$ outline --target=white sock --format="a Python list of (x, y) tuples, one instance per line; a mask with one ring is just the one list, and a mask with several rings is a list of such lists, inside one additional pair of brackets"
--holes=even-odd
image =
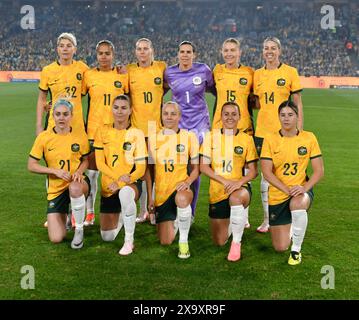
[(72, 212), (74, 216), (75, 222), (75, 228), (78, 229), (82, 229), (85, 217), (85, 210), (86, 200), (84, 195), (80, 196), (82, 197), (76, 198), (70, 197), (71, 202)]
[(179, 226), (178, 228), (178, 214), (174, 222), (174, 236), (176, 237), (178, 230)]
[(125, 242), (134, 242), (134, 234), (136, 222), (136, 212), (137, 210), (135, 200), (135, 191), (131, 187), (125, 186), (119, 190), (119, 197), (121, 204), (121, 212), (122, 212), (125, 231)]
[(116, 238), (123, 225), (122, 214), (119, 214), (119, 218), (117, 227), (115, 228), (117, 229), (107, 230), (106, 231), (100, 230), (102, 239), (105, 241), (114, 241)]
[(261, 193), (261, 197), (264, 214), (264, 221), (268, 226), (269, 222), (269, 218), (268, 199), (268, 195), (269, 183), (264, 179), (263, 175), (262, 175), (260, 187)]
[(303, 243), (304, 238), (307, 227), (308, 222), (308, 218), (307, 211), (305, 210), (293, 210), (292, 212), (291, 210), (292, 218), (292, 228), (293, 232), (292, 237), (292, 244), (291, 251), (293, 251), (300, 252), (302, 243)]
[(230, 217), (230, 223), (232, 231), (233, 242), (237, 243), (241, 242), (244, 229), (245, 225), (246, 219), (244, 212), (244, 208), (243, 205), (239, 205), (235, 206), (231, 206)]
[(178, 227), (179, 231), (179, 241), (180, 243), (184, 243), (188, 242), (188, 236), (191, 224), (192, 209), (190, 205), (186, 206), (188, 207), (182, 208), (178, 208), (177, 206)]
[(148, 211), (147, 208), (147, 192), (146, 181), (142, 181), (142, 191), (141, 195), (139, 199), (140, 209), (140, 214), (142, 214)]
[(95, 170), (90, 170), (89, 168), (87, 175), (90, 181), (91, 189), (87, 199), (86, 202), (87, 213), (94, 213), (94, 208), (96, 197), (98, 186), (98, 182), (97, 184), (98, 179), (99, 171)]
[(245, 224), (249, 224), (249, 206), (248, 206), (245, 208), (244, 209), (245, 223)]
[[(245, 210), (246, 222), (244, 223), (249, 224), (249, 205), (243, 210)], [(244, 175), (247, 175), (249, 171), (249, 169), (248, 168), (244, 168)], [(249, 185), (251, 185), (251, 182), (248, 182)]]

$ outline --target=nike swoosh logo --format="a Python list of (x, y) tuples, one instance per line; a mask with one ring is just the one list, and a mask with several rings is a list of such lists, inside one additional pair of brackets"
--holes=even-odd
[(50, 83), (47, 85), (51, 86), (55, 84), (57, 84), (55, 83), (59, 81), (59, 79), (54, 79), (56, 80), (52, 80), (54, 81)]
[(278, 152), (274, 152), (274, 154), (277, 154), (281, 152), (279, 150)]
[(131, 81), (130, 84), (132, 84), (136, 83), (136, 81)]
[(104, 145), (106, 145), (110, 142), (103, 142)]
[(56, 148), (49, 148), (48, 151), (52, 151)]

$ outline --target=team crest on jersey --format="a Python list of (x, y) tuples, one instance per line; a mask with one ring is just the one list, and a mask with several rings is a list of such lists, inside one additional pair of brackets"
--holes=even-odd
[(298, 148), (298, 154), (301, 155), (306, 155), (307, 153), (307, 148), (304, 146), (302, 146)]
[(197, 76), (193, 78), (192, 81), (194, 85), (199, 85), (203, 82), (202, 81), (201, 77)]
[(154, 82), (156, 85), (160, 85), (162, 82), (160, 77), (156, 77), (155, 79), (154, 77)]
[(116, 81), (115, 80), (114, 85), (116, 88), (121, 88), (122, 87), (122, 83), (120, 81)]
[(284, 86), (286, 83), (285, 79), (281, 78), (277, 80), (277, 85), (280, 86)]
[(234, 149), (235, 154), (241, 155), (242, 153), (243, 155), (243, 148), (240, 146), (236, 146)]
[(76, 143), (75, 143), (71, 145), (71, 150), (74, 152), (78, 152), (80, 149), (80, 145)]
[(178, 144), (176, 147), (176, 151), (179, 153), (186, 151), (185, 150), (185, 146), (182, 144)]
[(81, 73), (77, 73), (76, 77), (78, 80), (82, 80), (82, 76)]
[(246, 78), (240, 78), (239, 83), (242, 85), (247, 85), (248, 81)]
[(125, 142), (123, 145), (123, 150), (128, 151), (132, 150), (131, 149), (132, 145), (130, 142)]

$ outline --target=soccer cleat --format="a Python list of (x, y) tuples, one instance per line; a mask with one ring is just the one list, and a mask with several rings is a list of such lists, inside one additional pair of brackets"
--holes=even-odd
[(245, 225), (244, 229), (245, 228), (246, 229), (250, 229), (251, 226), (249, 222), (246, 222)]
[(268, 223), (264, 222), (255, 230), (260, 233), (265, 233), (269, 232), (270, 227)]
[(189, 247), (188, 242), (184, 242), (186, 243), (179, 243), (179, 248), (178, 257), (182, 259), (186, 259), (190, 257)]
[(45, 227), (43, 228), (48, 228), (48, 221), (46, 220), (43, 225)]
[(71, 248), (74, 249), (81, 249), (83, 247), (83, 243), (84, 231), (83, 229), (75, 229), (74, 237), (71, 243)]
[(91, 212), (89, 213), (87, 213), (86, 218), (84, 222), (84, 226), (90, 226), (94, 225), (95, 219), (95, 214)]
[(128, 241), (126, 241), (123, 246), (120, 250), (119, 253), (121, 255), (125, 255), (123, 256), (131, 254), (133, 252), (134, 246), (132, 242)]
[(292, 251), (291, 252), (288, 260), (288, 264), (291, 265), (297, 265), (301, 263), (302, 257), (302, 256), (300, 252)]
[(241, 243), (236, 243), (232, 241), (229, 253), (227, 257), (227, 260), (230, 261), (236, 261), (240, 260), (241, 254)]
[(136, 223), (142, 223), (149, 219), (149, 214), (146, 210), (146, 212), (140, 214), (136, 219)]

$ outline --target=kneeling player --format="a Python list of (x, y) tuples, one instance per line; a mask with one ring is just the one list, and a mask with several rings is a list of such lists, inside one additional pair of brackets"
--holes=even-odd
[(179, 229), (179, 250), (178, 257), (184, 259), (189, 258), (190, 256), (188, 241), (188, 236), (191, 224), (191, 218), (192, 214), (191, 203), (193, 199), (192, 183), (198, 178), (199, 172), (198, 156), (199, 146), (197, 138), (194, 133), (178, 127), (181, 116), (181, 111), (179, 105), (175, 102), (170, 101), (164, 104), (162, 110), (162, 118), (163, 128), (154, 136), (149, 136), (150, 153), (151, 161), (150, 170), (155, 182), (155, 199), (154, 204), (152, 199), (151, 190), (148, 190), (149, 212), (155, 211), (158, 237), (162, 245), (167, 245), (172, 243), (176, 235), (177, 229)]
[[(86, 135), (79, 132), (74, 133), (70, 125), (73, 115), (73, 105), (70, 101), (63, 99), (59, 99), (55, 104), (53, 108), (53, 116), (55, 125), (52, 129), (41, 132), (36, 139), (31, 151), (28, 161), (28, 168), (31, 172), (48, 175), (48, 187), (47, 191), (48, 207), (47, 211), (48, 231), (49, 238), (51, 242), (56, 243), (62, 242), (66, 235), (66, 215), (69, 211), (69, 204), (71, 203), (72, 210), (75, 221), (75, 234), (70, 246), (74, 249), (79, 249), (83, 247), (83, 224), (85, 216), (85, 197), (89, 194), (90, 188), (90, 184), (88, 178), (83, 174), (88, 166), (88, 155), (90, 151)], [(46, 167), (39, 164), (39, 160), (43, 157), (46, 163)]]
[[(288, 263), (293, 266), (301, 263), (301, 247), (307, 227), (308, 219), (307, 212), (313, 199), (313, 186), (323, 177), (324, 169), (321, 153), (317, 140), (313, 133), (305, 131), (299, 131), (297, 126), (298, 122), (298, 108), (292, 101), (285, 101), (279, 107), (278, 111), (281, 128), (278, 133), (270, 135), (264, 139), (261, 155), (261, 165), (263, 174), (266, 180), (270, 183), (269, 192), (269, 221), (273, 247), (277, 251), (285, 251), (289, 246), (292, 238), (292, 245)], [(313, 171), (312, 177), (308, 178), (306, 174), (310, 159)]]
[[(257, 175), (257, 155), (252, 137), (240, 131), (237, 127), (240, 116), (239, 106), (234, 102), (226, 102), (222, 107), (221, 114), (222, 128), (213, 130), (207, 134), (201, 147), (201, 159), (200, 170), (210, 178), (209, 203), (210, 201), (209, 214), (211, 221), (212, 238), (215, 244), (223, 246), (232, 232), (233, 238), (230, 250), (227, 259), (230, 261), (236, 261), (240, 259), (241, 255), (241, 241), (247, 218), (245, 213), (245, 209), (250, 203), (251, 192), (248, 182), (254, 179)], [(243, 174), (246, 164), (248, 167), (248, 172), (244, 177)]]
[(129, 119), (132, 110), (129, 99), (126, 95), (120, 95), (115, 98), (112, 105), (114, 123), (110, 125), (105, 125), (97, 130), (94, 143), (96, 162), (97, 167), (102, 174), (101, 181), (102, 189), (100, 210), (100, 214), (101, 235), (104, 241), (114, 241), (123, 224), (125, 229), (125, 241), (123, 246), (119, 252), (120, 255), (128, 255), (133, 252), (134, 244), (134, 237), (136, 213), (137, 210), (135, 201), (139, 198), (141, 191), (141, 182), (140, 178), (144, 175), (146, 168), (146, 164), (147, 152), (143, 133), (138, 129), (131, 127)]

